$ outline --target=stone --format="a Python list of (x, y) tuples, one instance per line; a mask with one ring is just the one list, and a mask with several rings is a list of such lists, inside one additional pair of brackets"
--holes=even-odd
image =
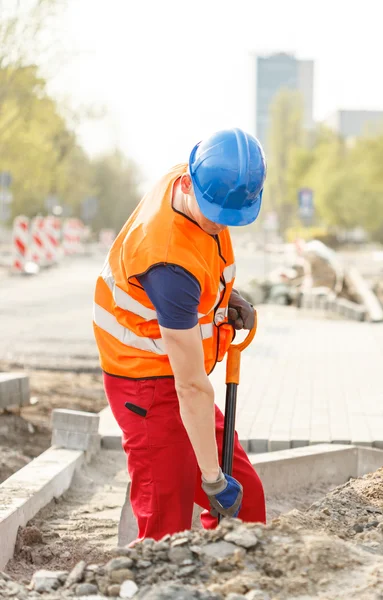
[(261, 590), (251, 590), (245, 595), (246, 599), (247, 600), (270, 600), (270, 596), (266, 593)]
[(226, 596), (226, 600), (246, 600), (246, 596), (245, 596), (241, 594), (234, 593), (230, 593)]
[(116, 584), (109, 586), (107, 592), (108, 590), (108, 596), (113, 597), (118, 597), (120, 592), (120, 585)]
[(138, 589), (138, 587), (135, 582), (131, 580), (127, 580), (122, 583), (119, 594), (120, 598), (129, 598), (127, 599), (133, 598), (133, 596), (137, 593)]
[(106, 571), (108, 572), (115, 571), (121, 569), (129, 569), (133, 566), (133, 562), (131, 558), (123, 556), (119, 556), (121, 557), (114, 558), (109, 561), (105, 566)]
[(209, 544), (201, 548), (201, 554), (204, 556), (214, 558), (218, 560), (224, 559), (234, 555), (238, 550), (237, 545), (233, 544), (226, 541), (220, 541), (218, 542)]
[(364, 530), (363, 526), (357, 523), (357, 524), (354, 525), (353, 528), (356, 533), (362, 533)]
[(169, 543), (166, 541), (162, 540), (156, 543), (155, 543), (153, 548), (156, 552), (159, 551), (167, 551), (169, 548)]
[(177, 572), (178, 576), (183, 577), (190, 575), (196, 571), (197, 567), (196, 565), (187, 565), (189, 566), (184, 566)]
[(128, 580), (134, 579), (134, 573), (129, 569), (118, 569), (110, 572), (109, 575), (110, 581), (113, 583), (117, 583), (121, 584), (123, 581)]
[(253, 532), (249, 530), (245, 527), (239, 527), (225, 535), (224, 540), (227, 542), (231, 542), (235, 544), (244, 548), (249, 549), (254, 547), (258, 544), (258, 540), (256, 536)]
[(68, 575), (68, 571), (56, 571), (40, 570), (36, 571), (32, 577), (31, 584), (31, 588), (36, 591), (40, 593), (46, 592), (50, 592), (59, 588), (65, 580)]
[(177, 546), (179, 547), (174, 547), (170, 548), (168, 555), (170, 562), (180, 565), (182, 564), (184, 560), (192, 559), (192, 553), (189, 548), (182, 546)]
[[(98, 595), (80, 596), (82, 597), (78, 596), (74, 599), (76, 600), (105, 600), (105, 597), (106, 596), (97, 594)], [(60, 599), (56, 598), (58, 599), (56, 600), (62, 600)]]
[(137, 561), (136, 566), (139, 569), (145, 569), (151, 566), (152, 566), (152, 562), (148, 560), (143, 560), (141, 559)]
[(85, 561), (81, 560), (83, 561), (78, 562), (69, 574), (64, 587), (68, 588), (76, 583), (80, 582), (83, 578), (86, 565)]
[(7, 582), (5, 589), (6, 593), (3, 597), (0, 590), (0, 597), (8, 598), (12, 598), (16, 600), (26, 600), (28, 596), (26, 589), (24, 587), (13, 581)]
[(98, 589), (96, 585), (88, 583), (81, 583), (76, 586), (75, 591), (76, 595), (79, 596), (88, 596), (93, 595), (98, 593)]
[(182, 538), (175, 539), (171, 544), (171, 547), (175, 547), (184, 545), (188, 543), (189, 541), (190, 540), (186, 537), (182, 537)]
[(210, 592), (202, 592), (188, 586), (182, 586), (175, 584), (163, 584), (153, 586), (148, 589), (142, 589), (137, 596), (137, 600), (221, 600), (223, 597)]

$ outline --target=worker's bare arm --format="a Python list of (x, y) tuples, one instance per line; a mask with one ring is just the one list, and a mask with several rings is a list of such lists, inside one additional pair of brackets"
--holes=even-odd
[(219, 467), (217, 447), (215, 434), (214, 390), (205, 372), (203, 349), (199, 325), (187, 330), (177, 330), (160, 327), (162, 336), (175, 379), (175, 385), (180, 405), (180, 412), (182, 420), (191, 442), (204, 479), (208, 481), (215, 481), (219, 474)]

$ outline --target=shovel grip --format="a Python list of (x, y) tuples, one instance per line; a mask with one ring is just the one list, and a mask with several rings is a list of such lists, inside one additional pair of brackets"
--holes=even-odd
[(238, 344), (231, 344), (228, 350), (227, 360), (226, 367), (226, 384), (233, 383), (238, 385), (240, 380), (240, 368), (241, 352), (248, 347), (254, 338), (257, 328), (257, 313), (254, 308), (255, 320), (253, 328), (249, 332), (244, 341)]

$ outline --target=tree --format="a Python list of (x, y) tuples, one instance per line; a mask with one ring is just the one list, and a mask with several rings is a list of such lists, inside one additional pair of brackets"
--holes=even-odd
[(296, 196), (293, 201), (289, 188), (289, 173), (295, 153), (304, 146), (305, 136), (303, 126), (303, 101), (300, 92), (284, 89), (277, 94), (271, 108), (271, 121), (268, 145), (268, 174), (265, 192), (268, 204), (278, 213), (281, 231), (287, 228), (293, 217), (296, 204)]
[(112, 228), (118, 231), (122, 226), (136, 206), (140, 198), (138, 187), (138, 172), (134, 163), (126, 158), (120, 151), (116, 150), (115, 152), (104, 156), (94, 161), (92, 167), (94, 175), (94, 185), (99, 202), (99, 209), (98, 214), (92, 225), (97, 229), (106, 228)]

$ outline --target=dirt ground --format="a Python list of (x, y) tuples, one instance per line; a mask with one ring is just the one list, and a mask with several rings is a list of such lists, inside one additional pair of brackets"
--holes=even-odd
[(89, 465), (85, 465), (80, 472), (76, 474), (70, 490), (47, 506), (30, 522), (28, 527), (20, 531), (15, 557), (7, 566), (8, 573), (25, 583), (29, 582), (31, 575), (36, 568), (59, 569), (70, 570), (78, 561), (83, 559), (93, 563), (101, 562), (110, 558), (110, 550), (117, 545), (117, 531), (121, 508), (125, 499), (127, 480), (126, 461), (122, 451), (102, 451)]
[[(89, 465), (85, 465), (76, 475), (71, 489), (42, 510), (20, 533), (14, 560), (8, 564), (7, 572), (24, 583), (28, 583), (32, 574), (37, 568), (70, 570), (80, 559), (95, 563), (107, 560), (112, 549), (117, 546), (118, 524), (125, 497), (127, 482), (126, 461), (122, 451), (102, 451)], [(288, 496), (268, 497), (267, 502), (268, 520), (294, 508), (305, 510), (316, 500), (321, 499), (328, 490), (328, 485), (310, 489), (298, 489), (295, 494)]]
[[(157, 548), (149, 544), (138, 545), (130, 555), (127, 549), (124, 554), (132, 557), (132, 576), (140, 588), (175, 585), (186, 586), (191, 595), (179, 596), (171, 594), (170, 588), (157, 598), (226, 598), (238, 593), (239, 598), (263, 598), (269, 600), (308, 600), (314, 598), (325, 600), (383, 600), (383, 469), (334, 489), (308, 507), (295, 508), (271, 521), (266, 527), (250, 524), (244, 527), (238, 522), (223, 522), (224, 532), (198, 530), (178, 534)], [(113, 556), (117, 530), (116, 522), (126, 487), (125, 463), (121, 452), (109, 451), (101, 454), (94, 463), (78, 474), (72, 489), (61, 499), (47, 507), (20, 533), (15, 558), (8, 564), (7, 572), (15, 581), (28, 583), (33, 572), (40, 568), (68, 570), (82, 559), (95, 570), (94, 564), (103, 565)], [(191, 574), (186, 577), (181, 563), (177, 566), (164, 550), (165, 546), (182, 548)], [(216, 545), (223, 539), (240, 546), (238, 553), (226, 557), (226, 549)], [(289, 508), (290, 500), (269, 498), (270, 507)], [(108, 570), (100, 566), (100, 578), (95, 578), (101, 591)], [(257, 544), (245, 546), (249, 534), (257, 537)], [(214, 557), (203, 549), (215, 543)], [(208, 596), (198, 596), (197, 589), (208, 591)], [(228, 539), (225, 532), (232, 530), (232, 538)], [(259, 590), (260, 595), (251, 595), (253, 590)], [(84, 497), (90, 498), (87, 503), (83, 503)]]
[[(224, 533), (206, 532), (199, 529), (187, 534), (181, 547), (191, 549), (187, 564), (192, 576), (179, 575), (183, 567), (170, 564), (163, 550), (160, 557), (147, 546), (133, 563), (134, 578), (139, 586), (180, 585), (192, 588), (191, 598), (202, 598), (195, 590), (208, 590), (209, 598), (228, 598), (230, 593), (244, 596), (258, 589), (262, 595), (249, 598), (308, 600), (314, 598), (325, 600), (383, 600), (383, 469), (335, 488), (323, 485), (309, 489), (297, 489), (295, 494), (268, 498), (268, 526), (245, 526), (259, 538), (258, 544), (235, 558), (212, 564), (194, 549), (223, 540)], [(70, 571), (79, 561), (102, 566), (116, 554), (119, 515), (125, 498), (127, 479), (125, 459), (122, 451), (103, 451), (76, 475), (70, 491), (46, 506), (25, 528), (20, 529), (14, 559), (8, 563), (6, 571), (18, 585), (29, 584), (33, 573), (39, 569)], [(4, 479), (50, 445), (50, 412), (56, 406), (98, 412), (106, 405), (100, 375), (30, 371), (32, 405), (21, 410), (0, 414), (0, 480)], [(170, 548), (178, 543), (177, 539), (166, 542)], [(178, 598), (167, 593), (162, 598)], [(151, 563), (143, 568), (140, 562)], [(244, 534), (237, 535), (240, 541)]]
[(0, 412), (0, 483), (50, 446), (51, 433), (50, 420), (52, 409), (57, 408), (65, 408), (95, 412), (99, 412), (106, 404), (101, 378), (100, 374), (26, 370), (30, 377), (31, 397), (31, 405), (23, 408)]

